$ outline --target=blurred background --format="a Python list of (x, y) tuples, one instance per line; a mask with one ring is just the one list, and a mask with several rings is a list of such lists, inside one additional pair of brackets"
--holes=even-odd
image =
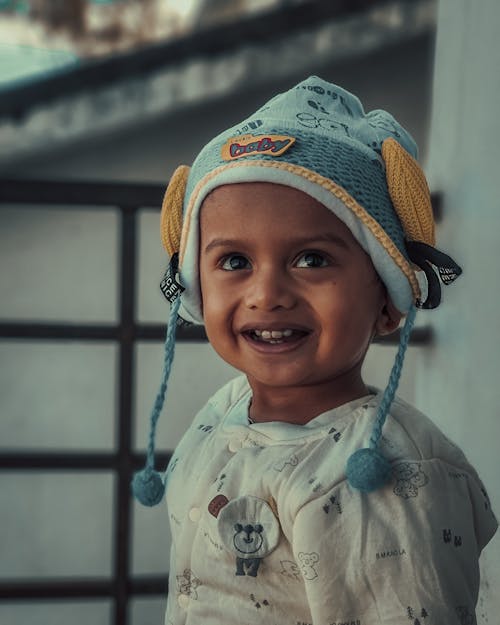
[[(425, 412), (461, 446), (486, 483), (495, 510), (499, 513), (500, 357), (498, 254), (500, 129), (497, 118), (500, 96), (499, 4), (492, 0), (186, 0), (0, 0), (0, 624), (5, 625), (150, 625), (163, 622), (170, 545), (166, 509), (142, 509), (129, 496), (130, 474), (143, 462), (150, 408), (160, 380), (163, 336), (169, 309), (158, 288), (167, 262), (159, 241), (158, 220), (163, 191), (176, 165), (191, 162), (203, 144), (221, 130), (245, 118), (270, 97), (313, 73), (357, 93), (367, 109), (386, 108), (415, 136), (431, 187), (438, 219), (438, 244), (464, 266), (464, 276), (444, 294), (444, 306), (433, 312), (422, 311), (405, 366), (399, 394)], [(179, 331), (175, 363), (158, 439), (162, 467), (192, 418), (211, 393), (237, 373), (215, 356), (199, 327)], [(479, 625), (500, 625), (500, 539), (495, 537), (481, 560), (483, 577), (477, 615)], [(368, 383), (384, 386), (395, 354), (394, 340), (371, 347), (364, 372)]]

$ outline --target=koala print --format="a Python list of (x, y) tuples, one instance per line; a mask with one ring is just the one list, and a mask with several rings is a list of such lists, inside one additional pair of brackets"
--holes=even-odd
[(318, 573), (313, 566), (319, 562), (319, 556), (316, 552), (308, 553), (300, 552), (298, 555), (302, 573), (303, 577), (307, 580), (312, 580), (318, 577)]
[(268, 503), (256, 497), (241, 497), (228, 503), (220, 511), (218, 519), (218, 529), (221, 540), (225, 547), (235, 555), (236, 561), (236, 575), (241, 576), (247, 575), (256, 577), (263, 558), (277, 546), (280, 534), (278, 521)]

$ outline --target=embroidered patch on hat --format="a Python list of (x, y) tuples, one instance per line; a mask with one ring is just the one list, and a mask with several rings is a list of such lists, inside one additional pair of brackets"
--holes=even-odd
[(246, 135), (229, 138), (223, 146), (221, 150), (221, 155), (224, 160), (228, 161), (232, 161), (239, 158), (259, 154), (259, 155), (266, 154), (272, 156), (280, 156), (290, 148), (295, 143), (295, 137), (284, 135), (273, 135)]

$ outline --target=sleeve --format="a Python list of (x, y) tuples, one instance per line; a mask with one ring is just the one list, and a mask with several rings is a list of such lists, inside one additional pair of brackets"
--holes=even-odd
[(455, 625), (476, 625), (475, 610), (479, 586), (479, 553), (497, 529), (485, 490), (473, 475), (460, 471), (436, 459), (423, 462), (401, 462), (394, 467), (394, 481), (385, 488), (371, 493), (360, 493), (344, 482), (302, 506), (295, 516), (292, 538), (294, 556), (303, 576), (313, 625)]

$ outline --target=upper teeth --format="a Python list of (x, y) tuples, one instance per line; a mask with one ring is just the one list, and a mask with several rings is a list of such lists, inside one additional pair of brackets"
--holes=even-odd
[(272, 339), (281, 339), (284, 337), (290, 337), (294, 331), (290, 329), (285, 329), (283, 330), (256, 330), (254, 331), (257, 336), (267, 340)]

